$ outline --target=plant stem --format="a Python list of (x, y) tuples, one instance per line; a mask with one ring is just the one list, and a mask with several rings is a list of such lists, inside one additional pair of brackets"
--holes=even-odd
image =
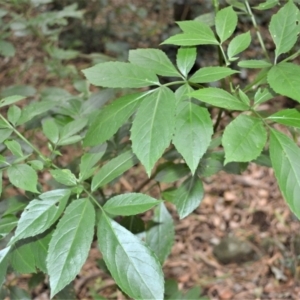
[(83, 186), (82, 187), (83, 189), (90, 199), (100, 208), (103, 213), (104, 211), (102, 207), (90, 192)]
[(257, 36), (260, 44), (262, 48), (264, 54), (266, 58), (270, 61), (270, 59), (264, 43), (258, 27), (256, 20), (249, 4), (247, 0), (245, 0), (245, 4), (247, 11), (251, 18), (252, 23), (256, 31)]

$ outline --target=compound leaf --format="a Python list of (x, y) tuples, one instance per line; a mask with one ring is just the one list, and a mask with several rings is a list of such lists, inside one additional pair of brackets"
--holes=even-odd
[(300, 78), (298, 75), (300, 72), (300, 66), (291, 63), (285, 62), (276, 65), (272, 67), (268, 73), (268, 82), (273, 90), (277, 93), (282, 95), (287, 96), (299, 102), (300, 104), (300, 88), (299, 90), (300, 82)]
[(222, 89), (218, 88), (214, 88), (210, 87), (211, 88), (206, 88), (200, 89), (189, 94), (190, 96), (212, 105), (215, 106), (231, 110), (239, 110), (243, 111), (248, 109), (249, 107), (237, 98), (226, 91)]
[(270, 156), (272, 164), (279, 187), (287, 203), (294, 214), (300, 219), (300, 205), (299, 201), (300, 185), (300, 163), (299, 159), (300, 155), (300, 149), (292, 140), (282, 133), (275, 130), (271, 128), (270, 145)]
[(50, 172), (53, 177), (57, 182), (67, 186), (75, 186), (77, 182), (77, 180), (74, 174), (68, 169), (56, 169), (54, 170), (50, 170)]
[(280, 111), (279, 111), (274, 114), (273, 114), (266, 119), (269, 120), (270, 120), (275, 122), (281, 124), (288, 126), (300, 128), (300, 111), (296, 109), (285, 109)]
[(142, 241), (116, 222), (108, 218), (105, 213), (102, 213), (98, 226), (98, 243), (105, 262), (112, 276), (121, 289), (132, 298), (137, 299), (163, 299), (164, 289), (164, 281), (163, 274), (160, 263), (156, 257), (152, 252)]
[(158, 78), (153, 71), (133, 64), (122, 62), (104, 62), (96, 65), (90, 68), (83, 70), (83, 72), (88, 81), (97, 86), (107, 87), (114, 88), (136, 88), (159, 84)]
[(67, 208), (63, 216), (60, 220), (50, 242), (47, 259), (47, 267), (50, 278), (51, 298), (75, 278), (87, 258), (94, 233), (95, 217), (95, 213), (93, 205), (90, 203), (89, 199), (80, 199), (72, 202)]
[(109, 105), (102, 110), (100, 112), (93, 123), (90, 126), (88, 130), (84, 139), (84, 146), (93, 146), (104, 142), (112, 137), (126, 120), (132, 115), (137, 108), (141, 101), (145, 95), (145, 93), (133, 93), (135, 94), (127, 95), (123, 96), (114, 101)]
[(226, 128), (223, 135), (222, 142), (225, 152), (225, 160), (224, 164), (235, 161), (238, 162), (248, 162), (258, 157), (262, 150), (266, 142), (267, 137), (267, 133), (265, 129), (261, 120), (256, 118), (245, 115), (239, 115), (236, 119), (229, 124)]
[(132, 149), (141, 162), (144, 166), (149, 176), (155, 163), (162, 155), (164, 151), (169, 145), (174, 131), (175, 115), (175, 109), (176, 101), (174, 93), (168, 88), (162, 86), (154, 92), (146, 97), (141, 104), (136, 114), (131, 130)]
[(178, 68), (182, 74), (186, 77), (194, 65), (196, 60), (197, 52), (195, 47), (182, 47), (178, 49), (176, 59), (176, 63)]
[(189, 79), (191, 82), (202, 83), (207, 83), (215, 81), (217, 81), (226, 77), (233, 74), (238, 73), (238, 71), (231, 69), (227, 67), (222, 67), (217, 66), (213, 67), (204, 67), (200, 69)]
[(106, 212), (113, 215), (118, 215), (127, 216), (134, 215), (145, 212), (161, 202), (147, 195), (138, 193), (128, 193), (126, 194), (122, 194), (111, 198), (107, 201), (103, 207)]
[(13, 96), (9, 96), (0, 100), (0, 108), (5, 106), (10, 105), (19, 101), (27, 97), (24, 96), (14, 95)]
[(272, 64), (264, 60), (257, 60), (251, 59), (253, 60), (246, 60), (240, 61), (238, 62), (238, 66), (242, 68), (252, 68), (257, 69), (264, 68), (268, 68), (272, 66)]
[(233, 60), (234, 56), (240, 53), (249, 47), (249, 46), (251, 42), (251, 38), (250, 31), (247, 32), (242, 34), (241, 34), (233, 38), (230, 42), (228, 46), (227, 53), (229, 60)]
[(173, 218), (165, 207), (164, 203), (160, 203), (154, 210), (154, 215), (152, 219), (157, 224), (149, 229), (146, 233), (146, 242), (150, 249), (155, 253), (159, 260), (162, 265), (170, 253), (174, 242), (174, 238), (175, 234)]
[(196, 105), (191, 102), (182, 102), (178, 109), (179, 113), (176, 117), (175, 131), (173, 139), (173, 143), (178, 151), (184, 158), (192, 173), (194, 173), (198, 165), (201, 158), (206, 151), (210, 143), (213, 132), (213, 125), (211, 120), (210, 115), (207, 109)]
[(230, 6), (225, 8), (218, 11), (216, 15), (215, 22), (215, 26), (218, 37), (219, 36), (221, 43), (222, 43), (230, 37), (233, 33), (236, 27), (237, 23), (237, 15), (235, 11), (233, 10), (232, 6)]
[(129, 61), (133, 64), (149, 69), (156, 74), (163, 76), (180, 77), (180, 75), (170, 60), (164, 52), (158, 49), (138, 49), (134, 50), (129, 50)]

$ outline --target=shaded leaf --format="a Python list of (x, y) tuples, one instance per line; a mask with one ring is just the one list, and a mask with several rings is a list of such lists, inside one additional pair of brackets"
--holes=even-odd
[(100, 170), (93, 178), (91, 187), (92, 191), (95, 191), (98, 187), (102, 187), (103, 186), (124, 173), (126, 171), (136, 164), (136, 159), (134, 155), (131, 151), (127, 151), (114, 158), (104, 165)]
[(168, 163), (161, 164), (159, 165), (156, 173), (155, 180), (160, 182), (169, 183), (176, 181), (181, 178), (189, 174), (191, 172), (190, 171), (187, 165), (182, 163), (176, 164), (175, 164), (171, 162), (166, 162)]
[(133, 64), (122, 62), (104, 62), (96, 65), (90, 68), (83, 70), (85, 77), (93, 84), (97, 86), (109, 87), (114, 88), (135, 88), (144, 87), (152, 85), (158, 85), (159, 83), (158, 79), (154, 72), (150, 70)]
[(5, 106), (10, 105), (19, 101), (25, 98), (24, 96), (15, 95), (13, 96), (9, 96), (5, 98), (0, 100), (0, 108)]
[(158, 224), (150, 228), (146, 233), (146, 242), (150, 249), (155, 253), (159, 260), (162, 265), (170, 253), (174, 242), (174, 238), (175, 234), (173, 219), (163, 203), (160, 203), (154, 210), (154, 215), (152, 220)]
[(175, 115), (175, 108), (176, 100), (173, 92), (169, 88), (162, 86), (154, 92), (146, 97), (145, 97), (136, 114), (131, 130), (132, 149), (141, 162), (144, 166), (148, 175), (149, 176), (153, 167), (156, 162), (162, 155), (164, 151), (169, 145), (174, 131)]
[(161, 202), (147, 195), (138, 193), (125, 193), (127, 194), (122, 194), (111, 198), (107, 201), (103, 207), (106, 212), (113, 215), (120, 215), (125, 216), (134, 215), (145, 212)]
[(15, 126), (21, 115), (21, 109), (18, 107), (14, 105), (13, 105), (11, 106), (10, 106), (7, 113), (7, 117), (10, 123), (11, 123)]
[(110, 219), (103, 213), (102, 214), (99, 221), (98, 230), (98, 243), (104, 259), (109, 270), (112, 276), (121, 289), (132, 298), (137, 299), (163, 299), (164, 289), (164, 281), (160, 263), (156, 257), (143, 242), (131, 233), (114, 221)]
[(88, 255), (94, 233), (95, 217), (95, 213), (93, 205), (90, 203), (89, 199), (81, 199), (73, 201), (68, 207), (59, 222), (51, 240), (49, 246), (47, 261), (47, 267), (50, 278), (51, 298), (73, 280), (79, 272)]
[(23, 157), (24, 155), (22, 151), (21, 145), (17, 141), (13, 140), (7, 140), (5, 143), (5, 144), (9, 150), (10, 150), (12, 154), (18, 157)]
[(50, 118), (48, 119), (47, 119), (42, 122), (42, 126), (43, 132), (48, 139), (54, 144), (55, 144), (58, 142), (59, 138), (59, 129), (54, 119)]
[(300, 207), (299, 203), (300, 185), (300, 163), (299, 159), (300, 155), (300, 149), (292, 140), (282, 133), (275, 130), (271, 128), (270, 145), (270, 156), (272, 164), (279, 187), (284, 197), (292, 212), (300, 219)]
[(1, 287), (4, 282), (6, 278), (6, 274), (9, 260), (10, 252), (11, 247), (7, 247), (0, 250), (0, 289), (1, 291)]
[(0, 239), (4, 238), (4, 237), (12, 231), (16, 226), (18, 222), (18, 218), (13, 215), (5, 215), (7, 216), (2, 216), (0, 220)]
[(240, 115), (235, 119), (226, 127), (223, 135), (222, 142), (225, 152), (225, 160), (224, 164), (235, 161), (238, 162), (248, 162), (258, 157), (261, 152), (262, 151), (267, 139), (267, 133), (265, 129), (261, 120), (257, 118), (252, 117), (245, 115)]

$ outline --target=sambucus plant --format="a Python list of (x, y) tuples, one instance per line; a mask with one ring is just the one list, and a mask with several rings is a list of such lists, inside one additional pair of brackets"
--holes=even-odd
[[(105, 62), (82, 71), (89, 82), (95, 85), (110, 88), (143, 89), (122, 96), (106, 106), (101, 107), (111, 97), (106, 94), (102, 100), (90, 94), (84, 82), (77, 82), (78, 96), (67, 95), (63, 104), (60, 100), (65, 96), (60, 90), (47, 90), (46, 97), (53, 96), (55, 100), (29, 104), (23, 111), (13, 104), (23, 98), (19, 96), (12, 96), (1, 100), (0, 107), (9, 106), (6, 119), (2, 114), (0, 124), (2, 151), (0, 168), (13, 186), (32, 193), (30, 203), (14, 199), (2, 214), (0, 224), (2, 237), (8, 236), (16, 228), (6, 247), (0, 251), (0, 283), (4, 282), (7, 268), (9, 264), (17, 271), (23, 273), (35, 272), (36, 268), (49, 275), (51, 298), (75, 278), (87, 258), (96, 227), (99, 248), (111, 275), (122, 290), (134, 299), (162, 299), (164, 295), (164, 281), (161, 267), (172, 247), (174, 234), (173, 221), (163, 201), (169, 201), (176, 206), (180, 219), (188, 216), (200, 203), (203, 196), (202, 179), (230, 166), (241, 167), (241, 163), (255, 162), (273, 167), (280, 188), (289, 207), (299, 219), (300, 213), (298, 195), (300, 191), (300, 150), (297, 144), (300, 125), (300, 112), (296, 109), (285, 109), (269, 114), (260, 110), (260, 105), (278, 95), (284, 95), (300, 103), (300, 67), (292, 62), (299, 54), (299, 50), (293, 50), (299, 35), (299, 10), (293, 1), (288, 0), (272, 18), (268, 28), (275, 45), (275, 52), (268, 52), (248, 2), (230, 1), (230, 6), (219, 10), (218, 3), (214, 1), (216, 12), (213, 29), (201, 21), (183, 21), (177, 23), (183, 32), (170, 37), (163, 44), (179, 45), (175, 66), (162, 50), (154, 49), (137, 49), (129, 52), (129, 62)], [(142, 164), (151, 180), (159, 182), (182, 182), (176, 189), (161, 191), (160, 201), (139, 191), (108, 197), (102, 188), (138, 163)], [(250, 32), (239, 34), (232, 38), (238, 22), (238, 14), (250, 16), (264, 55), (266, 59), (239, 60), (239, 55), (249, 47), (252, 38)], [(42, 131), (49, 141), (50, 157), (42, 153), (21, 133), (20, 126), (48, 110), (51, 114), (40, 116)], [(82, 142), (84, 149), (77, 168), (68, 169), (60, 168), (55, 160), (61, 146)], [(189, 75), (195, 63), (198, 45), (213, 45), (220, 54), (220, 65), (201, 68)], [(230, 67), (237, 59), (239, 68), (252, 68), (260, 70), (255, 79), (243, 88), (233, 85), (232, 76), (240, 71)], [(140, 214), (154, 207), (154, 225), (137, 233), (134, 227), (125, 225), (128, 217), (133, 225)], [(57, 182), (61, 184), (61, 188), (43, 192), (38, 184), (37, 171), (48, 171)], [(253, 8), (263, 10), (276, 6), (279, 1), (268, 1)], [(290, 132), (293, 139), (278, 130), (276, 124), (285, 125)], [(174, 77), (178, 79), (162, 85), (158, 76)], [(223, 132), (219, 125), (224, 116), (231, 120)], [(50, 107), (39, 112), (34, 108), (46, 102)], [(210, 87), (210, 82), (220, 81), (222, 87)], [(123, 126), (129, 119), (132, 124), (128, 141), (128, 126)], [(124, 216), (121, 224), (114, 220), (115, 216)], [(280, 62), (281, 54), (289, 54)], [(15, 216), (22, 209), (20, 218)]]

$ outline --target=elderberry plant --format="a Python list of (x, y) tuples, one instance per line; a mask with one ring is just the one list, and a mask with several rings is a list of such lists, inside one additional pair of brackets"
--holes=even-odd
[[(298, 6), (292, 1), (268, 1), (252, 8), (247, 1), (229, 1), (229, 7), (219, 9), (218, 1), (213, 1), (216, 11), (212, 27), (199, 20), (177, 22), (182, 32), (168, 38), (163, 44), (179, 45), (175, 65), (160, 49), (136, 49), (129, 52), (128, 62), (104, 62), (82, 71), (91, 84), (106, 88), (131, 90), (104, 106), (112, 96), (111, 89), (104, 97), (91, 95), (85, 81), (76, 83), (79, 96), (67, 95), (60, 90), (47, 90), (40, 102), (30, 104), (22, 110), (13, 104), (21, 100), (22, 96), (11, 96), (0, 100), (0, 107), (9, 106), (6, 116), (0, 114), (1, 152), (0, 158), (1, 188), (9, 182), (13, 186), (27, 192), (27, 200), (15, 198), (9, 202), (0, 219), (0, 235), (7, 240), (7, 246), (0, 251), (0, 283), (4, 282), (8, 265), (20, 273), (34, 273), (38, 269), (49, 276), (52, 297), (66, 287), (78, 274), (88, 255), (92, 241), (96, 239), (101, 253), (111, 275), (123, 292), (135, 299), (164, 299), (164, 280), (162, 265), (170, 252), (174, 238), (173, 220), (164, 203), (169, 202), (175, 206), (181, 219), (192, 213), (199, 205), (204, 194), (202, 180), (222, 170), (233, 168), (243, 169), (250, 162), (266, 165), (273, 168), (281, 191), (292, 212), (300, 218), (300, 156), (299, 141), (300, 113), (297, 108), (280, 110), (274, 113), (261, 110), (261, 104), (272, 100), (279, 94), (300, 102), (300, 68), (296, 61), (300, 53), (296, 44), (300, 30)], [(177, 183), (175, 188), (162, 190), (158, 200), (142, 192), (140, 187), (134, 192), (110, 196), (105, 194), (105, 186), (139, 163), (144, 167), (151, 182)], [(48, 140), (50, 155), (46, 155), (29, 141), (21, 128), (38, 115), (42, 132)], [(270, 18), (269, 31), (275, 47), (275, 51), (268, 51), (252, 10), (270, 9), (281, 4), (280, 9)], [(192, 72), (197, 56), (197, 47), (210, 44), (220, 55), (220, 64), (201, 68)], [(81, 145), (83, 151), (75, 168), (64, 168), (58, 164), (62, 146), (73, 144)], [(257, 69), (256, 77), (245, 87), (236, 86), (233, 79), (242, 68)], [(264, 59), (241, 60), (240, 56), (251, 44), (256, 34)], [(60, 187), (45, 192), (38, 180), (38, 172), (49, 172)], [(239, 16), (248, 16), (252, 21), (254, 30), (235, 35)], [(144, 224), (138, 215), (153, 209), (153, 224)], [(161, 77), (172, 78), (168, 83), (162, 83)], [(136, 231), (136, 223), (142, 223), (142, 230)], [(279, 130), (286, 126), (285, 134)]]

